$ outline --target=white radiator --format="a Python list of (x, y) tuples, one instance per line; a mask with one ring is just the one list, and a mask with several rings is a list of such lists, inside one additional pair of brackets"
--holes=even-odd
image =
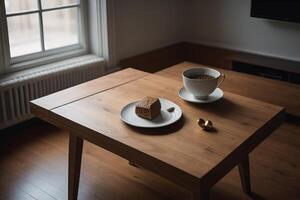
[(75, 58), (28, 70), (24, 72), (19, 72), (9, 75), (0, 78), (0, 130), (17, 123), (31, 118), (32, 116), (30, 112), (29, 101), (52, 93), (101, 76), (103, 73), (103, 60), (97, 56), (91, 55), (86, 55)]

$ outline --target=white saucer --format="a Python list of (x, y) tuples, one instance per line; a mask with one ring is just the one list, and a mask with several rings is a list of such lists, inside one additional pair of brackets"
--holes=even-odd
[(189, 102), (202, 104), (215, 102), (216, 101), (222, 98), (224, 94), (222, 90), (219, 88), (215, 89), (215, 91), (209, 95), (207, 99), (201, 100), (203, 99), (198, 99), (183, 87), (184, 88), (181, 88), (179, 92), (179, 96), (184, 100)]
[[(135, 110), (136, 105), (138, 101), (127, 104), (122, 110), (121, 113), (121, 120), (126, 123), (133, 126), (137, 127), (146, 128), (157, 128), (167, 126), (176, 122), (180, 119), (182, 115), (182, 111), (179, 106), (171, 101), (168, 100), (163, 98), (159, 98), (161, 105), (161, 114), (154, 119), (152, 120), (148, 120), (140, 117), (136, 115)], [(176, 108), (173, 112), (169, 112), (166, 110), (172, 107)]]

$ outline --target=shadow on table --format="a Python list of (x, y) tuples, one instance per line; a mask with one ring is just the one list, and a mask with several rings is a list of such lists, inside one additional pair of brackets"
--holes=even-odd
[(189, 105), (190, 106), (206, 112), (218, 114), (218, 115), (226, 117), (227, 116), (233, 114), (238, 108), (240, 106), (231, 100), (226, 98), (224, 98), (216, 102), (205, 104), (200, 104), (188, 103)]
[(183, 114), (182, 116), (179, 121), (178, 121), (175, 123), (165, 127), (157, 128), (150, 128), (152, 129), (143, 128), (133, 127), (129, 125), (126, 125), (128, 128), (136, 132), (147, 135), (166, 135), (174, 133), (181, 129), (184, 125), (185, 121), (185, 118)]

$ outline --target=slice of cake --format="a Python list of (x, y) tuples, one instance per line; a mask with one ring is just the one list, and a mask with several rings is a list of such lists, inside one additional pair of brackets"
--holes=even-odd
[(161, 104), (158, 98), (155, 98), (153, 97), (148, 96), (144, 98), (136, 105), (135, 113), (140, 117), (151, 120), (153, 119), (160, 114), (161, 106)]

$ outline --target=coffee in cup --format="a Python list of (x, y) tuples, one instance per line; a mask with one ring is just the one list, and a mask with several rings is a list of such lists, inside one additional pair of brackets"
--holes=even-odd
[(186, 70), (182, 73), (183, 81), (183, 82), (185, 89), (195, 96), (196, 98), (201, 99), (206, 99), (216, 88), (220, 86), (225, 79), (225, 75), (214, 69), (201, 67), (196, 67), (198, 68), (193, 68)]

